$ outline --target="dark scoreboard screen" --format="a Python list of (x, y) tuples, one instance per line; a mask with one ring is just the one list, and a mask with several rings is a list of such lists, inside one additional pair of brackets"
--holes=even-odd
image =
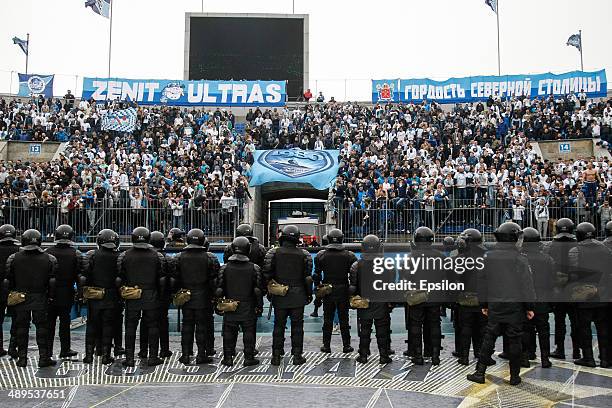
[(304, 20), (296, 18), (232, 17), (204, 17), (190, 17), (189, 80), (288, 80), (287, 93), (292, 100), (301, 94), (303, 86), (304, 68)]

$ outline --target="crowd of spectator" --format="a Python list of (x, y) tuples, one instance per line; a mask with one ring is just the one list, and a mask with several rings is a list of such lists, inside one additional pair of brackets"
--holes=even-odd
[(599, 138), (602, 146), (607, 148), (612, 126), (612, 100), (590, 101), (582, 94), (543, 99), (514, 98), (443, 107), (435, 103), (362, 105), (354, 103), (308, 103), (282, 108), (248, 110), (245, 131), (236, 131), (237, 120), (232, 111), (160, 106), (139, 106), (137, 131), (126, 133), (101, 131), (101, 119), (107, 111), (127, 106), (123, 101), (101, 104), (76, 100), (70, 93), (60, 99), (0, 99), (0, 139), (66, 142), (66, 147), (56, 160), (36, 163), (22, 160), (0, 163), (2, 218), (17, 225), (36, 225), (47, 235), (58, 221), (72, 223), (83, 236), (107, 226), (125, 233), (136, 224), (145, 223), (152, 229), (187, 228), (192, 225), (203, 226), (210, 233), (229, 233), (251, 198), (247, 189), (254, 149), (296, 148), (309, 149), (339, 149), (341, 161), (337, 182), (329, 191), (338, 222), (348, 233), (357, 236), (373, 231), (406, 232), (427, 224), (443, 232), (455, 232), (469, 224), (486, 230), (508, 219), (537, 227), (545, 235), (550, 235), (552, 221), (565, 215), (577, 221), (588, 220), (600, 225), (611, 219), (612, 169), (607, 158), (543, 160), (529, 142), (560, 139)]

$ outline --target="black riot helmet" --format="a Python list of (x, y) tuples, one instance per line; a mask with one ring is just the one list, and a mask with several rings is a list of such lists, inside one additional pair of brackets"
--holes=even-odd
[(5, 224), (1, 226), (0, 227), (0, 242), (5, 242), (9, 241), (13, 242), (17, 242), (16, 237), (16, 230), (14, 226), (10, 224)]
[(151, 248), (150, 242), (151, 234), (149, 230), (145, 227), (138, 227), (133, 230), (131, 237), (133, 247), (143, 249), (147, 248)]
[(42, 243), (42, 238), (41, 234), (38, 230), (34, 229), (29, 229), (24, 232), (21, 237), (21, 244), (23, 249), (27, 251), (39, 249)]
[(57, 227), (54, 233), (54, 239), (55, 243), (62, 244), (72, 244), (74, 237), (74, 230), (70, 225), (64, 224)]
[(554, 239), (567, 238), (574, 238), (574, 234), (575, 226), (574, 222), (568, 218), (560, 218), (555, 224), (557, 233), (554, 237)]
[(325, 246), (329, 244), (329, 242), (327, 234), (326, 234), (322, 236), (321, 242), (321, 246)]
[(499, 226), (494, 232), (494, 236), (498, 242), (518, 242), (519, 238), (521, 237), (522, 233), (521, 227), (517, 224), (513, 222), (508, 221)]
[(249, 261), (248, 255), (250, 254), (251, 244), (250, 240), (246, 237), (236, 237), (231, 244), (231, 250), (233, 254), (229, 259), (229, 261), (239, 261), (244, 262)]
[(177, 241), (183, 239), (184, 235), (185, 235), (184, 231), (179, 228), (174, 227), (170, 230), (168, 234), (168, 241)]
[[(612, 236), (612, 221), (608, 221), (605, 226), (605, 233), (606, 237), (608, 237)], [(0, 230), (1, 232), (1, 228), (0, 226)], [(0, 242), (2, 241), (1, 239)]]
[(119, 238), (118, 234), (114, 231), (110, 229), (103, 229), (98, 233), (96, 241), (99, 247), (110, 249), (115, 249), (119, 247)]
[(380, 238), (373, 234), (365, 236), (361, 244), (362, 251), (368, 253), (378, 253), (381, 251), (382, 245)]
[(298, 227), (294, 225), (288, 225), (283, 228), (283, 229), (279, 238), (279, 240), (281, 243), (285, 240), (292, 242), (296, 244), (299, 243), (300, 237), (300, 232)]
[(576, 238), (578, 242), (583, 241), (587, 239), (596, 239), (596, 230), (593, 224), (586, 222), (581, 222), (576, 228)]
[(240, 236), (247, 237), (252, 237), (253, 235), (253, 228), (248, 224), (240, 224), (236, 229), (236, 237)]
[(455, 246), (455, 240), (454, 238), (450, 236), (446, 236), (443, 240), (443, 245), (445, 249), (450, 250), (454, 248)]
[(159, 231), (153, 231), (150, 236), (150, 240), (149, 242), (155, 249), (159, 250), (163, 250), (165, 246), (165, 237), (163, 233)]
[(523, 242), (540, 242), (541, 240), (541, 235), (538, 230), (532, 227), (527, 227), (523, 229)]
[(432, 230), (430, 228), (422, 226), (416, 229), (413, 239), (415, 244), (432, 244), (434, 240), (434, 234)]
[(204, 246), (206, 239), (204, 232), (200, 229), (195, 228), (190, 230), (187, 234), (186, 240), (187, 244), (186, 249), (204, 249)]
[(334, 228), (327, 233), (327, 237), (329, 244), (328, 242), (327, 248), (336, 249), (342, 249), (343, 247), (344, 234), (343, 233), (340, 229)]
[(472, 228), (468, 228), (461, 233), (460, 236), (466, 243), (482, 243), (483, 239), (481, 232), (479, 230)]

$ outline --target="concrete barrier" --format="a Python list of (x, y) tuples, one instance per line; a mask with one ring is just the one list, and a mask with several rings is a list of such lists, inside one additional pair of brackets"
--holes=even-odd
[(47, 162), (52, 160), (62, 145), (62, 143), (56, 142), (43, 142), (15, 141), (5, 141), (0, 146), (0, 159), (4, 161), (14, 161), (19, 160), (33, 162)]

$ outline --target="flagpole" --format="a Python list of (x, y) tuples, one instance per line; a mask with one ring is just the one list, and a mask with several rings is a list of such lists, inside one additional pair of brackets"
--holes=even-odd
[(499, 17), (499, 1), (497, 1), (497, 10), (496, 14), (497, 24), (497, 41), (498, 61), (498, 76), (501, 76), (501, 69), (500, 48), (500, 38)]
[(29, 53), (30, 49), (30, 35), (31, 34), (27, 33), (26, 46), (27, 44), (26, 51), (26, 63), (25, 70), (26, 76), (28, 73)]
[(110, 78), (111, 72), (111, 67), (112, 45), (112, 33), (113, 11), (113, 5), (115, 1), (116, 0), (111, 0), (110, 5), (110, 14), (109, 35), (109, 44), (108, 65), (108, 73), (107, 77)]
[(579, 30), (580, 42), (580, 53), (581, 67), (581, 71), (584, 71), (583, 60), (583, 46), (581, 30)]

